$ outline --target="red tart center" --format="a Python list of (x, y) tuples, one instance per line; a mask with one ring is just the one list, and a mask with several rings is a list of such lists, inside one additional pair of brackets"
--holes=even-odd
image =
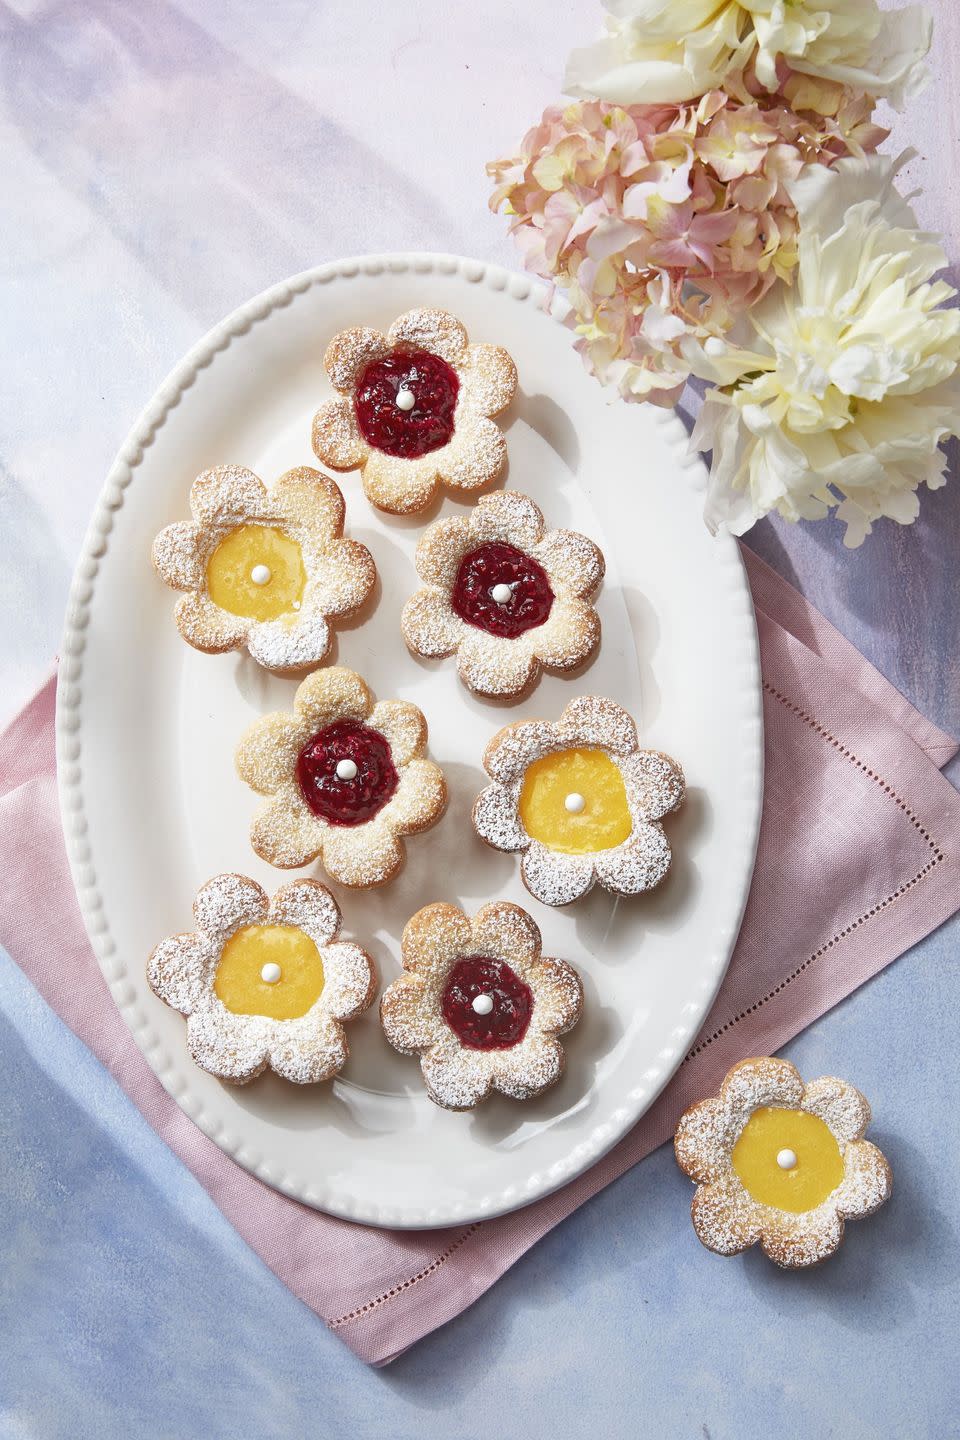
[(488, 542), (465, 555), (458, 570), (451, 596), (452, 609), (466, 622), (497, 637), (513, 638), (546, 622), (555, 599), (546, 573), (538, 561), (507, 542)]
[(533, 994), (529, 987), (505, 961), (493, 958), (472, 956), (458, 960), (450, 971), (441, 999), (441, 1010), (445, 1020), (466, 1048), (484, 1051), (508, 1049), (519, 1043), (526, 1033), (533, 1008)]
[(398, 347), (389, 354), (369, 363), (362, 372), (355, 389), (354, 402), (356, 417), (362, 435), (371, 446), (392, 456), (404, 458), (418, 458), (447, 444), (453, 436), (459, 381), (457, 374), (442, 358), (428, 351)]
[(326, 727), (309, 739), (300, 751), (296, 767), (297, 782), (305, 800), (312, 812), (332, 825), (349, 826), (362, 824), (378, 813), (398, 788), (398, 776), (387, 740), (376, 730), (353, 720), (340, 720)]

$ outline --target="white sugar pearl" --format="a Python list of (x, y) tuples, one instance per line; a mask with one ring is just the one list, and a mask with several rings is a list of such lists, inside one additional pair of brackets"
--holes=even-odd
[(262, 967), (261, 974), (261, 979), (268, 984), (276, 984), (281, 978), (282, 972), (280, 966), (273, 962), (268, 962)]
[(489, 1015), (492, 1011), (494, 1002), (491, 995), (484, 993), (480, 993), (472, 1000), (472, 1007), (475, 1013), (482, 1016)]
[(570, 792), (565, 799), (565, 808), (569, 813), (578, 814), (584, 810), (586, 802), (584, 796), (578, 792)]
[(358, 768), (356, 764), (352, 759), (344, 758), (337, 762), (336, 769), (336, 775), (339, 780), (349, 781), (355, 779), (358, 773)]
[(396, 397), (396, 402), (397, 406), (401, 411), (408, 412), (414, 408), (415, 403), (415, 397), (412, 391), (404, 387), (399, 390)]
[(791, 1170), (795, 1168), (798, 1162), (796, 1153), (791, 1148), (784, 1148), (779, 1151), (777, 1155), (777, 1163), (780, 1168), (784, 1170)]
[(505, 604), (509, 602), (512, 596), (512, 591), (509, 584), (501, 582), (492, 587), (490, 591), (491, 598), (498, 604)]
[(272, 572), (265, 564), (256, 564), (251, 571), (251, 579), (253, 583), (259, 586), (264, 586), (269, 583), (272, 577)]

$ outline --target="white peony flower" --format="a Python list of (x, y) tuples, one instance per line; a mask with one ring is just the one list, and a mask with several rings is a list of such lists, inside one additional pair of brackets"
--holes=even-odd
[(845, 544), (858, 546), (879, 516), (910, 524), (918, 513), (917, 487), (943, 485), (946, 460), (939, 443), (960, 430), (960, 310), (939, 308), (957, 293), (944, 282), (931, 279), (947, 260), (935, 238), (918, 230), (912, 208), (894, 191), (894, 177), (910, 151), (898, 163), (881, 156), (842, 160), (833, 168), (811, 167), (790, 187), (799, 215), (798, 267), (793, 287), (778, 283), (725, 340), (686, 338), (681, 345), (694, 373), (722, 387), (709, 393), (691, 440), (693, 448), (714, 451), (704, 518), (714, 532), (722, 523), (737, 535), (773, 509), (789, 520), (823, 518), (838, 501), (837, 517), (847, 524)]
[(726, 77), (752, 64), (759, 81), (768, 90), (778, 89), (777, 64), (782, 59), (793, 71), (858, 89), (899, 106), (925, 82), (923, 60), (930, 46), (932, 20), (925, 8), (914, 5), (883, 12), (873, 0), (710, 0), (604, 0), (610, 13), (605, 38), (571, 54), (565, 87), (570, 94), (624, 105), (686, 102), (722, 85)]

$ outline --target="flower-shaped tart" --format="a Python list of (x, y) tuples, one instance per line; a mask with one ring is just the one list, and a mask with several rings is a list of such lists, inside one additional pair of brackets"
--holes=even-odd
[(223, 1080), (244, 1085), (268, 1068), (298, 1085), (328, 1080), (342, 1069), (349, 1053), (342, 1025), (369, 1007), (377, 987), (373, 961), (359, 945), (337, 939), (342, 921), (339, 907), (327, 887), (306, 878), (280, 888), (271, 901), (258, 884), (244, 876), (228, 873), (216, 876), (201, 888), (193, 905), (197, 930), (168, 937), (151, 953), (146, 973), (153, 993), (187, 1018), (187, 1044), (194, 1061), (203, 1069)]
[(201, 473), (191, 486), (190, 503), (194, 521), (173, 523), (158, 534), (153, 545), (153, 565), (166, 584), (185, 593), (176, 606), (175, 620), (185, 641), (207, 654), (245, 648), (258, 663), (277, 673), (296, 673), (319, 663), (331, 649), (330, 617), (348, 615), (363, 606), (377, 578), (373, 557), (364, 545), (343, 537), (345, 507), (341, 491), (331, 478), (307, 466), (286, 471), (269, 490), (253, 472), (240, 466), (222, 466)]
[(604, 560), (598, 546), (581, 534), (567, 530), (546, 531), (542, 512), (528, 496), (507, 490), (482, 497), (468, 517), (440, 518), (424, 534), (417, 548), (416, 567), (426, 585), (405, 604), (400, 625), (409, 649), (428, 659), (456, 653), (459, 678), (473, 693), (490, 697), (518, 696), (538, 678), (542, 667), (562, 672), (579, 666), (594, 652), (600, 637), (600, 621), (590, 601), (604, 577)]
[(423, 510), (432, 500), (441, 482), (455, 491), (475, 491), (495, 481), (506, 463), (506, 442), (498, 425), (491, 419), (511, 402), (517, 387), (516, 365), (501, 346), (469, 343), (465, 327), (453, 315), (438, 309), (416, 308), (395, 319), (387, 334), (362, 326), (337, 333), (327, 348), (323, 363), (339, 398), (321, 405), (313, 421), (313, 448), (320, 460), (339, 472), (360, 467), (365, 494), (376, 507), (398, 514)]
[(634, 720), (615, 701), (584, 695), (568, 703), (557, 722), (532, 720), (503, 727), (489, 742), (482, 761), (494, 783), (481, 793), (474, 806), (473, 822), (479, 837), (496, 850), (522, 852), (521, 875), (528, 890), (545, 904), (560, 906), (581, 898), (597, 883), (623, 897), (651, 890), (666, 876), (672, 855), (660, 818), (680, 806), (686, 786), (677, 762), (661, 752), (641, 749)]
[(698, 1102), (682, 1115), (674, 1140), (679, 1167), (698, 1185), (692, 1203), (692, 1220), (698, 1237), (707, 1248), (724, 1256), (738, 1253), (759, 1242), (765, 1254), (783, 1268), (795, 1269), (817, 1264), (835, 1253), (843, 1237), (845, 1220), (870, 1215), (890, 1196), (892, 1180), (889, 1164), (878, 1148), (862, 1138), (872, 1116), (866, 1099), (848, 1082), (825, 1076), (805, 1085), (792, 1063), (772, 1058), (749, 1058), (732, 1067), (723, 1081), (718, 1097)]
[(431, 1100), (454, 1111), (473, 1108), (494, 1090), (516, 1099), (530, 1099), (558, 1081), (566, 1058), (557, 1036), (571, 1029), (580, 1017), (583, 1003), (582, 981), (566, 961), (542, 957), (540, 929), (523, 909), (503, 900), (482, 906), (472, 919), (448, 903), (429, 904), (410, 919), (401, 938), (404, 974), (387, 988), (381, 1000), (381, 1020), (388, 1042), (402, 1053), (421, 1056), (421, 1071)]
[(446, 787), (440, 767), (424, 758), (428, 729), (422, 712), (412, 703), (396, 700), (376, 702), (361, 677), (344, 667), (326, 667), (308, 676), (295, 691), (294, 711), (269, 714), (254, 722), (242, 738), (235, 757), (239, 776), (257, 792), (272, 797), (253, 819), (250, 842), (258, 855), (277, 867), (294, 868), (319, 858), (330, 876), (344, 885), (365, 888), (383, 884), (399, 872), (405, 856), (401, 836), (429, 829), (440, 817), (446, 804)]

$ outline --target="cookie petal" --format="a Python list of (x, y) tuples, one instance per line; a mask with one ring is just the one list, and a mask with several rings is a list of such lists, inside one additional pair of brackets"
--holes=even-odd
[(415, 513), (425, 508), (432, 500), (439, 486), (436, 456), (446, 451), (411, 460), (397, 458), (371, 449), (362, 470), (362, 482), (365, 495), (373, 505), (390, 513), (401, 514)]
[(600, 745), (618, 755), (625, 755), (638, 748), (639, 743), (635, 723), (624, 707), (609, 699), (590, 695), (578, 697), (567, 704), (556, 727), (568, 743)]
[(281, 786), (291, 782), (300, 748), (307, 737), (304, 725), (288, 712), (275, 712), (256, 719), (240, 739), (235, 757), (236, 770), (241, 779), (260, 794), (274, 794)]
[(194, 899), (193, 910), (198, 927), (210, 940), (219, 949), (233, 933), (244, 926), (262, 922), (268, 910), (269, 900), (262, 888), (250, 878), (232, 873), (224, 873), (215, 877), (202, 886)]
[(299, 466), (285, 472), (272, 486), (270, 496), (275, 512), (289, 521), (293, 527), (301, 525), (309, 527), (312, 542), (323, 538), (331, 542), (342, 535), (345, 513), (345, 505), (342, 493), (334, 480), (313, 467)]
[(206, 653), (222, 653), (241, 647), (245, 644), (250, 627), (250, 621), (243, 617), (234, 616), (216, 606), (207, 595), (198, 591), (194, 591), (181, 597), (175, 608), (175, 621), (182, 636), (193, 647)]
[(324, 823), (312, 814), (292, 785), (286, 785), (272, 800), (258, 811), (251, 824), (250, 839), (254, 851), (262, 858), (280, 868), (297, 868), (314, 860), (321, 852), (328, 832)]
[(421, 908), (406, 924), (401, 939), (402, 961), (404, 969), (434, 981), (442, 980), (452, 962), (461, 955), (468, 953), (472, 940), (472, 929), (467, 916), (457, 907), (444, 902), (437, 902)]
[(492, 955), (503, 959), (524, 976), (535, 967), (541, 948), (541, 934), (534, 920), (520, 907), (507, 901), (495, 901), (481, 907), (473, 918), (472, 929), (474, 953), (481, 955)]
[(397, 839), (392, 826), (384, 822), (383, 811), (375, 819), (363, 825), (352, 827), (327, 827), (322, 839), (322, 863), (332, 878), (345, 886), (356, 888), (368, 888), (388, 882), (402, 866), (404, 855), (401, 842)]
[(486, 634), (481, 631), (465, 625), (458, 651), (457, 667), (461, 680), (473, 692), (483, 696), (500, 697), (518, 695), (532, 683), (540, 668), (536, 657), (531, 651), (533, 631), (512, 640)]
[(337, 902), (327, 887), (312, 879), (304, 878), (279, 888), (270, 905), (269, 924), (294, 926), (303, 930), (319, 948), (329, 946), (340, 932), (341, 914)]
[(369, 363), (387, 353), (391, 344), (382, 333), (369, 327), (353, 327), (337, 333), (330, 342), (324, 356), (324, 367), (334, 387), (345, 394), (351, 391), (363, 370)]
[(428, 1092), (434, 1101), (447, 1109), (460, 1110), (471, 1109), (489, 1094), (493, 1083), (490, 1067), (482, 1054), (462, 1048), (452, 1034), (432, 1047), (421, 1059), (421, 1069)]
[(518, 379), (516, 367), (510, 354), (500, 346), (478, 343), (469, 346), (463, 361), (461, 376), (463, 384), (468, 387), (471, 403), (481, 415), (492, 416), (503, 410), (513, 399), (517, 391)]
[(427, 583), (448, 591), (452, 588), (462, 559), (465, 553), (474, 546), (472, 522), (462, 517), (442, 517), (425, 531), (418, 544), (415, 561), (418, 574)]
[(321, 462), (338, 471), (346, 471), (359, 467), (369, 453), (369, 447), (360, 432), (356, 420), (352, 399), (340, 398), (322, 404), (314, 415), (312, 425), (312, 446), (315, 454)]
[(492, 484), (505, 470), (507, 458), (506, 441), (498, 426), (491, 420), (482, 417), (461, 421), (458, 412), (457, 426), (452, 442), (442, 450), (435, 452), (435, 463), (445, 483), (451, 488), (463, 491), (474, 491)]
[(414, 834), (430, 828), (440, 817), (446, 805), (447, 794), (445, 780), (439, 767), (431, 761), (416, 757), (402, 769), (397, 790), (377, 817), (398, 834)]
[(178, 522), (166, 527), (155, 537), (152, 550), (152, 562), (160, 578), (170, 587), (182, 591), (201, 589), (205, 583), (205, 572), (198, 548), (196, 527), (192, 523)]
[(864, 1134), (871, 1118), (870, 1106), (863, 1095), (851, 1085), (834, 1077), (824, 1076), (806, 1084), (802, 1106), (804, 1110), (816, 1115), (826, 1123), (840, 1144), (860, 1139)]
[(685, 779), (681, 767), (669, 756), (657, 751), (643, 750), (621, 759), (620, 766), (627, 786), (629, 803), (635, 821), (640, 819), (653, 821), (677, 809), (682, 802), (685, 792)]
[(464, 360), (467, 351), (468, 335), (462, 323), (451, 314), (443, 310), (425, 307), (419, 307), (405, 312), (394, 321), (387, 335), (390, 345), (405, 345), (430, 351), (456, 367)]
[(473, 823), (479, 837), (494, 848), (505, 852), (515, 852), (526, 848), (530, 841), (519, 819), (515, 796), (507, 789), (499, 785), (493, 785), (484, 790), (476, 800), (473, 810)]
[(502, 783), (508, 783), (520, 779), (532, 761), (563, 747), (565, 741), (558, 735), (556, 726), (546, 721), (533, 720), (509, 725), (497, 732), (488, 744), (483, 757), (483, 763), (491, 778)]
[(381, 1024), (389, 1043), (401, 1053), (411, 1055), (421, 1053), (432, 1045), (441, 1034), (443, 1023), (433, 1011), (424, 983), (418, 975), (404, 975), (390, 985), (382, 997), (380, 1012)]
[(870, 1142), (858, 1139), (848, 1143), (844, 1152), (844, 1178), (832, 1198), (840, 1214), (848, 1218), (862, 1218), (874, 1212), (889, 1198), (892, 1190), (892, 1173), (888, 1162), (880, 1150)]
[(281, 1077), (295, 1084), (317, 1083), (330, 1079), (341, 1070), (348, 1056), (348, 1046), (341, 1026), (316, 1006), (305, 1017), (276, 1026), (269, 1049), (268, 1064)]
[(319, 670), (306, 678), (298, 688), (294, 700), (295, 709), (305, 724), (314, 732), (339, 719), (366, 720), (372, 708), (372, 695), (360, 676), (343, 666), (330, 666)]
[(240, 1084), (249, 1082), (267, 1068), (270, 1022), (261, 1017), (233, 1015), (219, 1004), (191, 1016), (187, 1025), (187, 1044), (194, 1061), (203, 1069), (219, 1078)]
[(398, 767), (408, 765), (413, 759), (422, 755), (427, 743), (427, 724), (423, 714), (416, 705), (406, 701), (391, 700), (378, 702), (371, 712), (367, 723), (382, 734), (389, 743), (394, 764)]
[(565, 1055), (562, 1045), (554, 1038), (528, 1033), (524, 1041), (509, 1051), (494, 1052), (494, 1087), (509, 1098), (523, 1100), (541, 1094), (558, 1081), (565, 1067)]
[(170, 936), (154, 949), (149, 958), (147, 968), (148, 982), (155, 995), (183, 1015), (188, 1015), (200, 1005), (209, 991), (218, 960), (218, 950), (207, 937), (193, 933)]
[(190, 493), (191, 510), (201, 526), (215, 523), (222, 526), (241, 524), (271, 514), (266, 487), (257, 475), (245, 467), (233, 465), (225, 465), (202, 472), (193, 483)]
[(611, 850), (598, 852), (593, 858), (597, 880), (608, 889), (622, 896), (636, 895), (651, 890), (664, 879), (669, 870), (671, 861), (671, 849), (662, 827), (655, 823), (638, 826), (625, 842)]
[(376, 581), (376, 568), (372, 555), (365, 545), (350, 539), (340, 539), (332, 542), (317, 557), (310, 584), (304, 597), (304, 608), (309, 604), (315, 606), (326, 615), (347, 615), (359, 609), (368, 597)]
[(822, 1262), (834, 1253), (842, 1241), (844, 1225), (843, 1220), (834, 1210), (822, 1206), (808, 1214), (795, 1216), (775, 1227), (764, 1227), (760, 1237), (761, 1246), (765, 1254), (779, 1266), (786, 1269), (802, 1269)]
[(480, 497), (470, 522), (471, 545), (477, 545), (493, 541), (506, 542), (528, 552), (534, 552), (544, 532), (544, 520), (542, 512), (530, 497), (519, 492), (507, 490)]
[(567, 854), (550, 851), (538, 841), (531, 841), (521, 861), (521, 873), (523, 881), (532, 894), (544, 904), (559, 906), (573, 902), (588, 892), (594, 883), (594, 870), (593, 857)]
[(556, 599), (545, 623), (535, 633), (536, 654), (545, 666), (558, 670), (572, 669), (584, 662), (596, 648), (600, 638), (600, 623), (596, 611), (586, 602), (573, 599)]
[(324, 947), (323, 958), (325, 982), (321, 999), (324, 1012), (338, 1020), (348, 1020), (363, 1012), (372, 1002), (376, 989), (376, 974), (369, 954), (354, 942), (336, 942)]
[(696, 1183), (718, 1182), (729, 1170), (730, 1151), (739, 1133), (739, 1126), (722, 1100), (711, 1098), (691, 1106), (681, 1117), (674, 1138), (675, 1153), (678, 1165)]
[(572, 966), (562, 960), (551, 958), (543, 958), (536, 962), (532, 972), (536, 987), (535, 1022), (541, 1031), (553, 1035), (558, 1035), (569, 1031), (579, 1020), (583, 1007), (583, 986), (579, 976)]
[(252, 624), (247, 641), (248, 654), (261, 666), (278, 674), (295, 673), (321, 663), (329, 652), (332, 641), (330, 629), (320, 606), (304, 604), (295, 623), (282, 619)]
[(548, 532), (531, 552), (549, 575), (555, 594), (576, 598), (587, 599), (594, 595), (603, 580), (605, 569), (605, 562), (601, 551), (589, 538), (575, 531), (560, 529)]
[(717, 1254), (732, 1255), (744, 1251), (760, 1239), (760, 1208), (732, 1183), (721, 1182), (700, 1186), (695, 1192), (691, 1207), (691, 1216), (696, 1234), (705, 1247)]
[(721, 1087), (720, 1097), (733, 1113), (741, 1115), (744, 1120), (756, 1109), (768, 1106), (782, 1106), (786, 1108), (800, 1108), (804, 1094), (804, 1085), (798, 1071), (790, 1062), (770, 1057), (750, 1057), (734, 1065), (725, 1078)]
[(452, 612), (447, 595), (436, 589), (422, 589), (414, 594), (406, 603), (401, 615), (401, 629), (406, 643), (413, 652), (425, 658), (438, 658), (450, 655), (456, 650), (464, 633), (464, 622)]

